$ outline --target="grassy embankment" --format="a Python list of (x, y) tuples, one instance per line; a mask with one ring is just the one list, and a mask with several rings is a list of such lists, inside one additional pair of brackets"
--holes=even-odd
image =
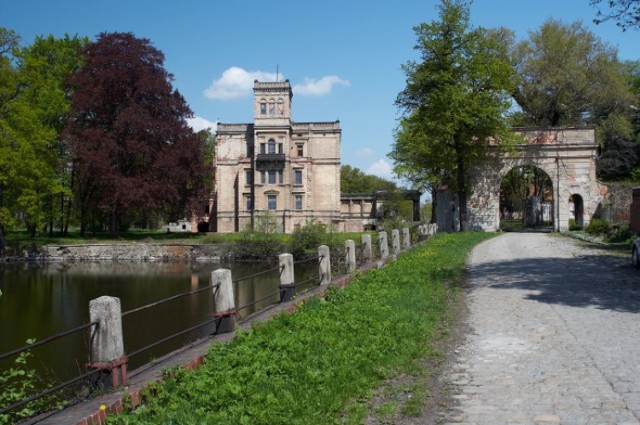
[[(230, 424), (290, 424), (361, 423), (368, 414), (386, 417), (396, 415), (419, 415), (429, 396), (426, 384), (431, 372), (424, 364), (435, 363), (444, 355), (437, 347), (448, 337), (459, 292), (457, 282), (469, 251), (474, 245), (495, 235), (487, 233), (441, 234), (383, 268), (358, 276), (343, 289), (331, 288), (324, 298), (308, 301), (294, 314), (282, 315), (247, 332), (242, 332), (228, 345), (214, 344), (207, 355), (207, 362), (197, 371), (176, 370), (174, 378), (153, 387), (143, 407), (128, 415), (111, 417), (108, 423), (125, 424), (148, 423), (186, 424), (203, 423)], [(373, 396), (385, 391), (394, 393), (381, 405), (374, 405)]]

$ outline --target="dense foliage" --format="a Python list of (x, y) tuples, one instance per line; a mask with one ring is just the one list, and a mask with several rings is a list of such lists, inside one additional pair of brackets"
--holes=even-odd
[(130, 33), (104, 33), (83, 51), (84, 63), (81, 69), (71, 77), (70, 84), (74, 91), (71, 116), (67, 122), (65, 134), (74, 152), (74, 192), (80, 213), (80, 224), (84, 229), (94, 216), (107, 216), (111, 233), (116, 233), (133, 220), (151, 219), (153, 213), (159, 211), (180, 214), (203, 191), (208, 180), (204, 162), (204, 143), (188, 126), (185, 120), (193, 115), (184, 99), (171, 85), (172, 76), (163, 68), (164, 55), (150, 44), (149, 40), (136, 38)]
[(519, 43), (512, 48), (512, 56), (518, 75), (518, 84), (512, 95), (522, 111), (514, 115), (514, 124), (524, 126), (568, 126), (591, 125), (597, 127), (597, 139), (603, 150), (597, 164), (599, 177), (609, 180), (630, 178), (633, 168), (638, 166), (638, 104), (637, 65), (630, 63), (623, 63), (618, 60), (616, 49), (605, 43), (579, 22), (568, 24), (550, 18), (540, 29), (531, 33), (528, 39)]
[(60, 39), (52, 37), (37, 37), (31, 46), (23, 48), (19, 47), (19, 37), (12, 31), (0, 27), (0, 239), (5, 228), (19, 225), (27, 227), (32, 235), (39, 229), (51, 232), (55, 223), (65, 230), (69, 220), (70, 171), (68, 167), (70, 154), (67, 143), (60, 135), (69, 110), (70, 92), (64, 87), (64, 78), (78, 69), (82, 61), (77, 50), (88, 43), (86, 39), (66, 36)]
[(418, 39), (416, 48), (420, 53), (420, 62), (410, 61), (403, 68), (407, 76), (406, 88), (398, 95), (396, 103), (404, 113), (396, 134), (396, 139), (390, 156), (394, 160), (396, 173), (407, 178), (419, 177), (429, 181), (432, 187), (437, 183), (448, 184), (458, 195), (461, 229), (467, 228), (466, 205), (469, 170), (475, 162), (487, 155), (489, 143), (506, 145), (513, 140), (504, 117), (510, 106), (509, 98), (514, 82), (514, 71), (510, 63), (504, 39), (509, 34), (503, 30), (489, 30), (470, 27), (468, 2), (460, 0), (442, 0), (440, 7), (439, 20), (421, 24), (414, 28)]
[(372, 194), (378, 191), (395, 191), (399, 189), (396, 183), (374, 175), (366, 174), (356, 167), (352, 167), (349, 165), (342, 165), (341, 168), (340, 185), (342, 193), (349, 193)]
[[(452, 283), (464, 265), (467, 253), (473, 245), (492, 236), (485, 233), (442, 234), (425, 245), (403, 255), (397, 261), (358, 277), (343, 289), (331, 289), (323, 299), (312, 299), (293, 315), (282, 315), (265, 324), (255, 326), (250, 331), (242, 332), (229, 344), (215, 344), (207, 354), (207, 362), (197, 371), (177, 371), (174, 378), (155, 388), (155, 395), (132, 415), (114, 417), (113, 422), (122, 424), (145, 423), (294, 424), (362, 423), (372, 391), (387, 378), (400, 375), (418, 377), (428, 374), (423, 362), (427, 356), (439, 356), (435, 342), (444, 337), (451, 319), (450, 300), (455, 298), (457, 288)], [(405, 390), (412, 396), (407, 399), (418, 406), (406, 406), (406, 411), (419, 414), (421, 405), (425, 401), (424, 382), (417, 380)]]

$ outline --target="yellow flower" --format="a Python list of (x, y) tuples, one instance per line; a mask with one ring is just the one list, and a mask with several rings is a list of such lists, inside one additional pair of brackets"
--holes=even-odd
[(100, 405), (100, 410), (102, 411), (106, 410), (107, 406), (105, 404), (101, 404), (103, 405)]

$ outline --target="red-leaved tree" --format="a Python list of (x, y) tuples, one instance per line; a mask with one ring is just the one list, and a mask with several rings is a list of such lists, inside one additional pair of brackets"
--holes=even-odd
[(211, 167), (205, 163), (205, 142), (187, 126), (186, 119), (193, 115), (185, 100), (172, 86), (173, 77), (164, 68), (164, 55), (146, 39), (140, 39), (129, 33), (102, 33), (96, 42), (91, 44), (83, 51), (85, 65), (68, 81), (73, 91), (71, 113), (65, 129), (65, 135), (74, 152), (74, 194), (80, 217), (82, 231), (95, 219), (106, 221), (112, 234), (117, 234), (125, 226), (135, 221), (142, 222), (150, 218), (173, 219), (190, 215), (209, 187)]

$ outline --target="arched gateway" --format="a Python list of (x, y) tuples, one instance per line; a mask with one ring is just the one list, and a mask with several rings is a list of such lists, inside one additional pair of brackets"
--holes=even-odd
[[(473, 169), (471, 177), (471, 192), (468, 198), (468, 214), (470, 228), (474, 230), (497, 230), (500, 225), (500, 183), (508, 172), (517, 167), (536, 167), (547, 173), (551, 180), (553, 188), (553, 200), (552, 213), (555, 232), (569, 229), (569, 218), (585, 226), (589, 223), (606, 192), (606, 186), (596, 181), (596, 165), (597, 147), (594, 128), (571, 128), (515, 129), (516, 132), (524, 137), (527, 142), (517, 145), (517, 153), (496, 156)], [(580, 209), (576, 209), (575, 199), (581, 200)]]

